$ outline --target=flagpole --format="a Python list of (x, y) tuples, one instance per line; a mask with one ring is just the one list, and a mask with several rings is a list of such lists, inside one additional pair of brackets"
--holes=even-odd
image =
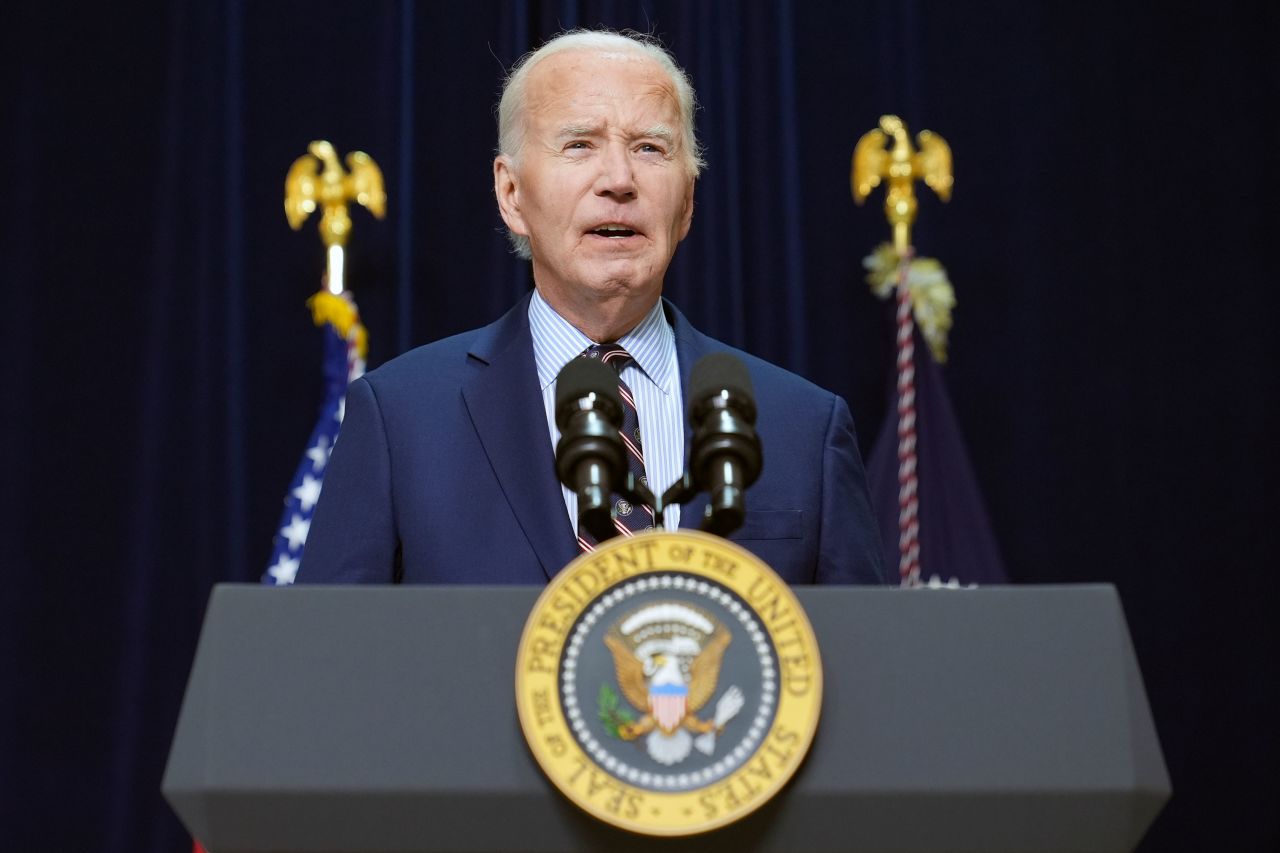
[[(866, 263), (872, 271), (868, 279), (877, 294), (886, 299), (892, 290), (896, 298), (896, 407), (899, 578), (903, 587), (921, 586), (921, 566), (915, 352), (914, 341), (918, 313), (924, 312), (929, 319), (922, 325), (937, 361), (945, 360), (945, 342), (954, 295), (939, 264), (931, 259), (916, 259), (911, 242), (911, 228), (919, 209), (913, 183), (922, 180), (947, 202), (953, 183), (951, 151), (944, 138), (927, 130), (918, 134), (919, 150), (914, 148), (905, 124), (895, 115), (884, 115), (877, 128), (863, 135), (855, 147), (850, 178), (853, 197), (859, 206), (880, 183), (887, 182), (884, 209), (892, 230), (893, 248), (881, 247)], [(936, 273), (928, 285), (923, 282), (936, 269)]]
[(343, 245), (335, 244), (329, 246), (327, 252), (327, 263), (325, 281), (329, 292), (335, 295), (341, 295), (345, 290), (344, 274), (345, 252)]
[(916, 432), (914, 324), (912, 299), (908, 279), (913, 253), (909, 245), (900, 255), (896, 278), (897, 304), (896, 365), (899, 510), (899, 569), (901, 586), (919, 586), (921, 577), (919, 529), (918, 466)]
[(285, 180), (285, 210), (290, 226), (298, 231), (310, 214), (320, 209), (319, 233), (326, 250), (326, 265), (321, 288), (306, 301), (315, 325), (325, 330), (324, 366), (325, 396), (308, 444), (288, 490), (270, 561), (262, 579), (265, 584), (291, 585), (300, 566), (312, 516), (320, 494), (329, 457), (344, 414), (347, 385), (364, 373), (368, 339), (352, 294), (345, 287), (345, 248), (352, 226), (348, 205), (354, 203), (366, 207), (376, 218), (384, 218), (386, 200), (381, 172), (372, 158), (362, 152), (352, 152), (346, 159), (351, 171), (344, 171), (333, 145), (321, 139), (310, 144), (307, 154), (294, 161)]

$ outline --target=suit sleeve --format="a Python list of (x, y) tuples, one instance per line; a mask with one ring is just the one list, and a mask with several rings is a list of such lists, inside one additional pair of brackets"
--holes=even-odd
[(883, 584), (887, 582), (882, 556), (879, 530), (873, 515), (865, 472), (857, 446), (853, 421), (847, 404), (840, 396), (834, 396), (831, 417), (828, 425), (823, 462), (818, 571), (815, 580), (819, 583), (840, 583)]
[(321, 493), (311, 525), (297, 579), (297, 583), (392, 583), (398, 539), (394, 518), (389, 447), (382, 415), (373, 388), (363, 376), (348, 387), (343, 422), (326, 470)]

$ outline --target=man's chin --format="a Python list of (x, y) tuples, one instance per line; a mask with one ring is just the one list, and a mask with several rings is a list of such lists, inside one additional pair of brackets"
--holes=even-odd
[(652, 264), (641, 262), (636, 259), (615, 259), (604, 263), (593, 264), (583, 277), (592, 292), (607, 297), (614, 297), (628, 295), (641, 295), (646, 292), (660, 292), (662, 278), (660, 273), (656, 275)]

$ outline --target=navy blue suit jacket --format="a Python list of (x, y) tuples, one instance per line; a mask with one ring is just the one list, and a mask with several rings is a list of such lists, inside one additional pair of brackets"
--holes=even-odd
[[(344, 421), (328, 467), (297, 581), (314, 583), (391, 582), (473, 584), (543, 584), (579, 554), (555, 470), (528, 322), (526, 298), (492, 325), (414, 349), (350, 384)], [(791, 583), (883, 583), (885, 576), (863, 468), (848, 407), (842, 399), (794, 375), (696, 332), (672, 305), (664, 304), (674, 332), (685, 401), (691, 366), (709, 352), (730, 351), (742, 358), (751, 373), (759, 407), (757, 429), (764, 447), (764, 472), (748, 492), (744, 527), (729, 537), (757, 554)], [(681, 526), (697, 526), (705, 506), (705, 496), (681, 509)]]

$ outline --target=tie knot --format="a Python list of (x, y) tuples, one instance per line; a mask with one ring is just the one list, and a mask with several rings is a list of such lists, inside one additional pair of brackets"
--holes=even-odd
[(633, 363), (634, 359), (622, 345), (614, 344), (594, 344), (582, 353), (582, 357), (597, 359), (608, 365), (619, 373), (629, 364)]

